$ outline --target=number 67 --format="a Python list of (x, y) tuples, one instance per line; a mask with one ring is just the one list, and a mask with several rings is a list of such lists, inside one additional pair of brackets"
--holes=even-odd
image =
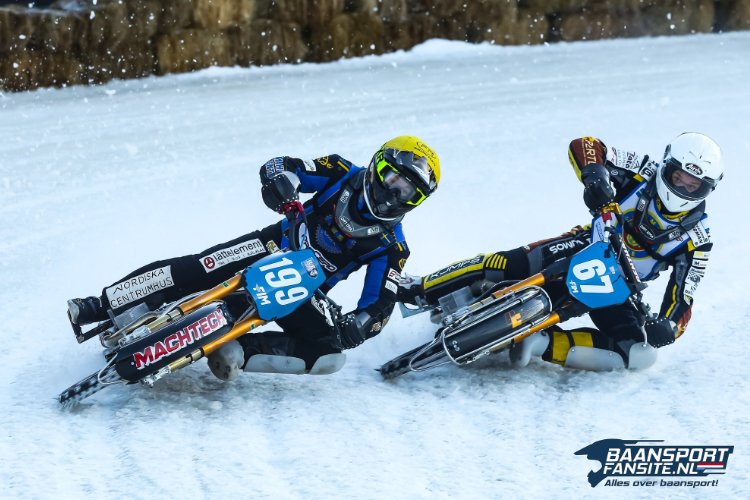
[(599, 285), (591, 285), (581, 284), (580, 286), (582, 293), (597, 293), (602, 294), (611, 293), (613, 289), (610, 276), (606, 274), (606, 266), (599, 260), (593, 260), (581, 263), (573, 267), (572, 271), (575, 277), (582, 281), (587, 281), (598, 276), (603, 284)]

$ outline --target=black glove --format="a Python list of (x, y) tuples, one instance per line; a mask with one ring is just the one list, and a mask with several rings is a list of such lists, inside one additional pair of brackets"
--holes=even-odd
[(659, 348), (674, 343), (676, 336), (676, 328), (668, 318), (662, 316), (655, 320), (647, 321), (645, 324), (645, 328), (647, 335), (648, 344), (656, 348)]
[(360, 327), (354, 314), (350, 313), (339, 319), (336, 323), (336, 328), (338, 333), (337, 338), (337, 347), (341, 350), (354, 348), (363, 343), (366, 339), (366, 333)]
[(296, 174), (286, 171), (277, 173), (264, 181), (262, 188), (262, 198), (267, 207), (275, 211), (280, 213), (285, 205), (299, 200), (299, 195), (300, 181)]
[(587, 207), (593, 211), (597, 211), (611, 203), (614, 199), (615, 193), (610, 183), (609, 171), (602, 165), (594, 163), (588, 165), (581, 170), (581, 179), (584, 185), (584, 201)]

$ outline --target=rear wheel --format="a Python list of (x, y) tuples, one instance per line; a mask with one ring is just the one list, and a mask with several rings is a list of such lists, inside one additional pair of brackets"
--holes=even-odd
[(385, 379), (392, 379), (411, 371), (419, 371), (450, 362), (449, 361), (439, 337), (438, 338), (387, 362), (378, 370)]
[(538, 287), (529, 287), (511, 295), (481, 305), (465, 312), (456, 312), (459, 317), (439, 332), (435, 340), (410, 351), (384, 364), (379, 370), (385, 379), (392, 379), (410, 371), (421, 371), (451, 362), (460, 365), (468, 364), (486, 355), (508, 349), (512, 346), (514, 338), (547, 318), (551, 311), (551, 303), (546, 293)]

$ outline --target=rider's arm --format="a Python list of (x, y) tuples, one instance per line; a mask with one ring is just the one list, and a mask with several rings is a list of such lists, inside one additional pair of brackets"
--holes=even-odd
[(395, 305), (399, 281), (403, 267), (409, 255), (409, 251), (405, 241), (401, 238), (397, 244), (390, 247), (379, 257), (370, 262), (368, 266), (363, 291), (356, 310), (352, 313), (357, 317), (358, 322), (368, 338), (378, 335), (388, 321)]
[[(576, 138), (570, 143), (568, 152), (569, 160), (579, 180), (583, 182), (582, 173), (589, 165), (600, 165), (605, 166), (609, 173), (609, 179), (617, 193), (629, 194), (635, 186), (641, 182), (650, 178), (656, 171), (656, 164), (646, 156), (642, 157), (635, 152), (621, 150), (613, 147), (607, 147), (601, 140), (591, 137)], [(619, 201), (616, 196), (615, 200)]]
[(704, 277), (712, 243), (708, 243), (694, 249), (690, 243), (689, 251), (676, 257), (674, 267), (667, 287), (664, 296), (660, 312), (660, 317), (665, 317), (677, 325), (676, 338), (683, 334), (691, 317), (693, 298), (700, 281)]
[(264, 186), (280, 173), (285, 171), (295, 174), (300, 180), (300, 191), (304, 193), (313, 193), (325, 189), (328, 184), (333, 184), (346, 175), (352, 165), (338, 155), (331, 155), (310, 160), (305, 160), (288, 156), (272, 158), (261, 167), (260, 172), (261, 182)]

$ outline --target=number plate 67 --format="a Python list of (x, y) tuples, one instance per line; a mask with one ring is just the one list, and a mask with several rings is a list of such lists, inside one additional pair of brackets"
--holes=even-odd
[(592, 308), (601, 308), (623, 303), (627, 299), (631, 292), (621, 273), (613, 252), (606, 252), (609, 248), (608, 244), (600, 241), (591, 244), (573, 257), (566, 278), (567, 287), (570, 293), (575, 299)]

